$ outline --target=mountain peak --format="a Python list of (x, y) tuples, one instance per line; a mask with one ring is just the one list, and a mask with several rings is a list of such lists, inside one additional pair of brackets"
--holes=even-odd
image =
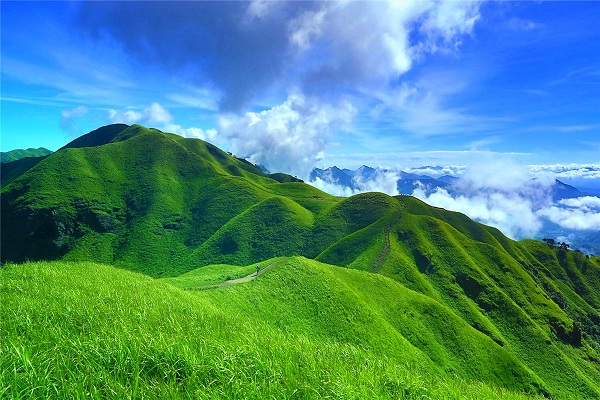
[(103, 145), (111, 142), (122, 132), (129, 127), (129, 125), (123, 124), (113, 124), (101, 127), (84, 135), (77, 138), (61, 148), (60, 150), (68, 148), (72, 148), (91, 147)]

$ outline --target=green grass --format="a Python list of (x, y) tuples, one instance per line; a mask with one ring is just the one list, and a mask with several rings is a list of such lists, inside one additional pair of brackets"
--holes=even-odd
[(204, 287), (223, 283), (232, 280), (244, 277), (256, 272), (257, 265), (261, 268), (265, 268), (271, 262), (263, 262), (243, 267), (232, 265), (222, 264), (210, 265), (193, 270), (174, 278), (162, 278), (161, 280), (184, 290), (202, 289)]
[[(273, 309), (282, 306), (277, 300), (278, 292), (274, 294), (270, 304), (256, 308), (253, 297), (244, 297), (243, 287), (270, 285), (278, 269), (269, 271), (251, 283), (210, 292), (188, 292), (138, 274), (90, 263), (40, 263), (4, 266), (0, 272), (0, 290), (3, 300), (0, 327), (0, 397), (5, 398), (197, 398), (201, 399), (234, 398), (262, 399), (267, 398), (333, 398), (468, 399), (525, 399), (524, 395), (477, 381), (464, 379), (416, 364), (408, 356), (384, 354), (368, 343), (353, 343), (348, 338), (314, 334), (315, 327), (303, 327), (298, 323), (293, 331), (278, 326), (272, 315)], [(335, 275), (331, 267), (305, 266), (309, 275), (317, 270)], [(298, 269), (307, 261), (296, 260)], [(323, 323), (313, 316), (314, 324)], [(325, 308), (323, 313), (336, 313)]]

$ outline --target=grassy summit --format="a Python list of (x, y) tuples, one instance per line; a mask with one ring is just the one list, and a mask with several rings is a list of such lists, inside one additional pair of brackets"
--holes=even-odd
[[(68, 398), (73, 392), (120, 398), (126, 393), (155, 397), (322, 398), (457, 398), (466, 393), (473, 398), (513, 397), (515, 392), (548, 395), (558, 398), (600, 398), (600, 259), (530, 240), (515, 243), (493, 228), (474, 222), (462, 214), (432, 207), (412, 197), (369, 193), (338, 199), (284, 174), (270, 175), (208, 143), (134, 125), (111, 125), (85, 135), (45, 158), (3, 169), (1, 261), (50, 260), (61, 261), (4, 266), (0, 273), (5, 318), (1, 324), (3, 381), (9, 397), (25, 393)], [(257, 264), (264, 272), (255, 278)]]

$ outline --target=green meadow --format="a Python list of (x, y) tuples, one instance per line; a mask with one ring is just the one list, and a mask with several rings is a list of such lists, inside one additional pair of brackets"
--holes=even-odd
[[(379, 314), (384, 307), (338, 285), (378, 288), (381, 282), (386, 288), (409, 297), (396, 300), (412, 305), (401, 312), (415, 315), (421, 307), (440, 307), (439, 312), (452, 314), (448, 310), (388, 279), (318, 263), (302, 258), (294, 258), (246, 284), (204, 291), (187, 291), (143, 275), (93, 263), (43, 262), (4, 266), (0, 276), (2, 301), (0, 376), (1, 398), (254, 398), (321, 398), (476, 399), (487, 398), (520, 399), (529, 398), (513, 389), (521, 382), (508, 372), (505, 378), (513, 382), (511, 390), (475, 379), (465, 379), (460, 372), (445, 372), (386, 321), (389, 317)], [(289, 285), (291, 281), (301, 282), (292, 289)], [(409, 327), (417, 333), (423, 327)]]

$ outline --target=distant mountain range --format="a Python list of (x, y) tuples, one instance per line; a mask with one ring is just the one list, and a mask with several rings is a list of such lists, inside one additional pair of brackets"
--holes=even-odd
[[(387, 175), (397, 176), (396, 183), (396, 187), (399, 194), (412, 195), (416, 189), (424, 190), (425, 194), (430, 194), (439, 189), (443, 189), (452, 194), (464, 194), (463, 189), (455, 184), (461, 179), (457, 176), (445, 175), (435, 178), (430, 176), (385, 169), (374, 168), (364, 165), (355, 170), (341, 169), (335, 166), (324, 169), (315, 168), (310, 174), (309, 181), (313, 182), (319, 179), (327, 183), (340, 186), (358, 192), (363, 190), (368, 182), (372, 182), (383, 176)], [(551, 198), (556, 201), (564, 199), (580, 197), (591, 194), (583, 192), (572, 186), (557, 180), (551, 188)], [(437, 167), (429, 167), (431, 170)], [(436, 168), (442, 170), (441, 166)]]
[(48, 155), (52, 153), (52, 151), (42, 147), (38, 148), (17, 149), (6, 152), (0, 152), (0, 163), (5, 163), (15, 161), (23, 158), (32, 157), (39, 157)]

